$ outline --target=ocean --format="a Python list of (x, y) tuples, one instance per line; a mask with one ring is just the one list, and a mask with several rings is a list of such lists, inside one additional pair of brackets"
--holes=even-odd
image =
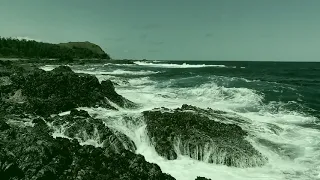
[[(140, 105), (138, 109), (125, 109), (118, 107), (121, 111), (114, 111), (101, 108), (80, 108), (88, 111), (92, 115), (97, 118), (103, 119), (107, 126), (121, 131), (133, 140), (137, 147), (136, 153), (143, 155), (147, 161), (158, 164), (163, 172), (168, 173), (179, 180), (193, 180), (198, 176), (222, 180), (245, 180), (249, 179), (260, 180), (280, 180), (289, 179), (310, 180), (320, 179), (320, 63), (286, 62), (253, 62), (185, 61), (135, 61), (135, 64), (102, 64), (72, 65), (71, 67), (75, 72), (95, 75), (100, 81), (110, 79), (114, 82), (117, 92), (126, 98)], [(181, 107), (184, 103), (202, 108), (210, 108), (235, 113), (245, 118), (248, 122), (249, 126), (238, 124), (249, 132), (248, 141), (258, 150), (268, 158), (268, 163), (262, 167), (250, 168), (242, 168), (230, 167), (202, 162), (181, 156), (176, 160), (166, 160), (157, 154), (146, 133), (146, 125), (142, 118), (141, 112), (159, 107), (176, 108)], [(90, 144), (100, 146), (96, 139), (90, 139), (81, 144)], [(45, 70), (51, 70), (57, 66), (48, 65), (41, 68)], [(54, 136), (63, 136), (58, 130)]]

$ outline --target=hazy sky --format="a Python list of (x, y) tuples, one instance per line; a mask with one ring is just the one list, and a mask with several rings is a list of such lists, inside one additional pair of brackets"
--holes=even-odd
[(279, 60), (320, 61), (320, 0), (177, 0), (0, 0), (0, 36), (14, 36), (27, 37), (49, 42), (90, 41), (98, 44), (114, 58), (136, 58), (182, 60)]

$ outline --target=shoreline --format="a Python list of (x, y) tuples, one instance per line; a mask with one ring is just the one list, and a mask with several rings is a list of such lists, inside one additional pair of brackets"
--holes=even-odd
[(134, 64), (133, 62), (136, 60), (127, 60), (103, 59), (74, 59), (71, 61), (66, 61), (58, 59), (39, 59), (21, 58), (0, 58), (0, 61), (8, 61), (16, 63), (29, 63), (50, 64), (54, 64), (63, 65), (68, 63), (81, 64), (86, 64), (103, 63), (122, 64)]
[[(139, 105), (118, 94), (111, 80), (106, 80), (99, 82), (96, 76), (76, 73), (70, 68), (54, 61), (54, 63), (61, 65), (50, 71), (45, 71), (37, 68), (45, 63), (30, 63), (30, 61), (7, 61), (0, 61), (0, 78), (1, 102), (0, 114), (4, 116), (0, 121), (0, 144), (7, 151), (14, 151), (18, 157), (29, 158), (29, 161), (23, 163), (32, 163), (39, 161), (24, 151), (28, 145), (40, 151), (42, 146), (35, 142), (46, 141), (45, 148), (57, 147), (64, 148), (76, 146), (77, 148), (68, 150), (77, 153), (88, 149), (89, 160), (82, 157), (73, 157), (82, 161), (88, 161), (83, 168), (90, 164), (101, 163), (94, 158), (100, 156), (112, 166), (117, 166), (118, 159), (124, 164), (136, 164), (133, 166), (116, 168), (117, 171), (124, 172), (129, 179), (161, 179), (173, 180), (174, 177), (162, 171), (157, 164), (147, 161), (143, 155), (135, 153), (138, 147), (133, 138), (118, 130), (104, 124), (102, 119), (96, 119), (89, 115), (87, 111), (76, 109), (80, 107), (94, 108), (98, 107), (116, 111), (123, 109), (138, 109)], [(237, 125), (230, 125), (212, 121), (201, 116), (202, 112), (214, 117), (224, 115), (209, 109), (203, 109), (185, 104), (181, 108), (173, 109), (173, 116), (169, 113), (164, 115), (162, 109), (147, 110), (141, 113), (146, 124), (146, 135), (153, 140), (149, 146), (154, 147), (157, 155), (169, 161), (177, 159), (179, 154), (185, 155), (199, 161), (214, 164), (220, 164), (237, 168), (258, 167), (266, 163), (267, 159), (246, 140), (247, 132)], [(196, 148), (210, 143), (219, 136), (222, 140), (211, 146), (221, 146), (221, 151), (226, 152), (221, 160), (215, 158), (220, 157), (218, 152), (212, 151), (209, 159), (202, 157), (205, 152), (200, 152), (199, 156), (194, 156), (193, 152)], [(241, 157), (236, 156), (238, 152), (224, 148), (226, 143), (230, 146), (236, 144), (237, 148), (248, 151), (246, 156), (252, 157), (246, 163)], [(110, 171), (107, 165), (98, 170), (94, 170), (96, 174), (104, 175), (106, 173), (112, 174), (112, 178), (118, 177)], [(40, 154), (40, 158), (47, 158), (53, 156), (72, 158), (71, 155), (63, 155), (58, 151), (53, 154)], [(17, 129), (16, 133), (26, 138), (11, 139), (10, 132)], [(26, 176), (39, 177), (39, 175), (30, 173), (16, 167), (15, 171), (21, 171)], [(181, 138), (180, 150), (176, 152), (174, 145), (176, 138)], [(61, 133), (60, 139), (53, 138), (52, 133), (57, 131)], [(189, 149), (184, 149), (184, 143), (188, 144), (190, 142), (195, 142)], [(11, 147), (12, 143), (25, 148), (21, 150)], [(175, 123), (163, 121), (171, 117), (175, 119)], [(39, 166), (30, 169), (45, 168), (45, 164), (36, 164)], [(70, 115), (62, 116), (58, 113), (70, 111)], [(73, 168), (71, 164), (58, 164), (67, 168)], [(13, 158), (18, 167), (25, 165)], [(211, 124), (207, 130), (201, 123)], [(189, 131), (189, 124), (193, 125), (194, 131)], [(132, 118), (132, 124), (141, 120)], [(109, 142), (110, 138), (114, 138), (118, 141)], [(104, 157), (103, 152), (113, 155)], [(216, 129), (221, 129), (217, 133), (211, 134)], [(66, 177), (75, 177), (77, 174), (71, 174)], [(254, 157), (259, 157), (259, 161), (255, 162)], [(137, 170), (140, 178), (135, 178)], [(99, 143), (93, 143), (87, 140), (94, 140)], [(1, 141), (9, 138), (10, 142)], [(11, 178), (14, 175), (7, 172)], [(206, 178), (194, 177), (200, 179), (206, 180)], [(224, 138), (230, 139), (225, 143)], [(196, 114), (189, 114), (193, 110)], [(79, 144), (88, 144), (80, 147)], [(91, 151), (99, 151), (95, 154)], [(5, 154), (5, 158), (10, 155)], [(186, 118), (191, 116), (195, 118)]]

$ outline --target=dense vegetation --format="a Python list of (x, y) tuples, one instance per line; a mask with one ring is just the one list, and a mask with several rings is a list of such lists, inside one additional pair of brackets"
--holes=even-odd
[[(102, 59), (110, 59), (109, 55), (102, 51), (102, 49), (98, 46), (88, 42), (81, 43), (81, 46), (66, 46), (66, 44), (55, 44), (40, 42), (25, 40), (21, 40), (10, 38), (4, 38), (0, 37), (0, 57), (21, 58), (47, 58), (68, 59), (66, 60), (75, 59), (91, 59), (95, 58)], [(99, 51), (94, 51), (93, 46)]]
[(82, 48), (90, 50), (95, 53), (98, 54), (105, 54), (105, 53), (98, 45), (91, 43), (87, 41), (85, 42), (75, 42), (61, 43), (58, 45), (65, 46), (71, 48)]

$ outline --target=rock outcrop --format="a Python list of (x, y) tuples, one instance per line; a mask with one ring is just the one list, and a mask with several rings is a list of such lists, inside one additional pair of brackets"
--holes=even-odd
[(199, 176), (194, 180), (212, 180), (204, 177), (199, 177)]
[(128, 150), (135, 153), (136, 147), (133, 141), (128, 137), (117, 130), (111, 129), (104, 125), (103, 121), (100, 119), (91, 118), (87, 111), (72, 109), (70, 115), (60, 116), (56, 116), (47, 118), (47, 123), (50, 123), (52, 130), (57, 132), (64, 136), (72, 139), (76, 139), (82, 144), (89, 144), (93, 145), (97, 147), (102, 147), (106, 148), (110, 151), (118, 152), (119, 153), (124, 150)]
[(11, 71), (10, 76), (5, 78), (7, 83), (1, 86), (0, 87), (2, 93), (3, 91), (2, 98), (7, 105), (16, 110), (13, 111), (19, 111), (16, 109), (23, 109), (28, 112), (32, 112), (38, 115), (45, 116), (70, 110), (77, 107), (93, 107), (98, 106), (116, 110), (111, 101), (121, 107), (134, 107), (135, 104), (116, 93), (112, 82), (109, 80), (104, 81), (100, 84), (97, 78), (91, 75), (74, 73), (68, 66), (60, 66), (51, 71), (46, 72), (46, 71), (35, 68), (29, 70), (12, 68), (6, 71)]
[[(167, 174), (163, 173), (158, 165), (147, 162), (143, 156), (135, 153), (136, 147), (133, 141), (124, 134), (114, 129), (107, 127), (101, 119), (92, 118), (86, 111), (74, 109), (78, 107), (102, 107), (115, 110), (119, 107), (124, 108), (133, 108), (137, 105), (116, 93), (113, 83), (109, 80), (99, 82), (97, 78), (91, 75), (74, 73), (68, 66), (60, 66), (51, 71), (47, 72), (29, 64), (21, 65), (0, 61), (0, 180), (30, 179), (43, 180), (105, 179), (126, 180), (132, 179), (139, 180), (173, 180), (174, 178)], [(143, 112), (146, 120), (148, 133), (158, 153), (169, 159), (176, 159), (179, 153), (199, 160), (239, 167), (261, 165), (264, 159), (244, 138), (248, 134), (237, 125), (225, 124), (213, 121), (210, 117), (226, 118), (222, 112), (210, 110), (205, 110), (191, 106), (185, 105), (181, 108), (173, 111), (164, 108)], [(56, 114), (65, 111), (70, 111), (69, 115), (60, 116)], [(131, 117), (126, 117), (128, 121), (132, 121)], [(256, 165), (252, 162), (256, 157)], [(206, 179), (201, 176), (196, 179)]]
[(182, 107), (174, 110), (163, 108), (155, 109), (151, 111), (147, 111), (143, 112), (147, 127), (148, 134), (158, 154), (169, 159), (176, 159), (179, 154), (186, 155), (198, 160), (210, 163), (223, 164), (228, 166), (241, 167), (252, 167), (264, 165), (266, 163), (267, 159), (260, 153), (245, 139), (248, 133), (239, 126), (234, 124), (218, 122), (214, 120), (218, 118), (221, 120), (230, 118), (225, 112), (219, 111), (215, 111), (211, 109), (204, 110), (193, 106), (183, 105)]
[[(54, 131), (45, 121), (40, 118), (33, 121), (34, 127), (19, 127), (12, 125), (6, 123), (4, 119), (0, 119), (0, 176), (2, 180), (17, 179), (44, 179), (48, 180), (89, 179), (117, 179), (121, 180), (136, 179), (140, 180), (155, 179), (173, 180), (174, 178), (167, 174), (162, 173), (160, 168), (155, 164), (146, 162), (142, 155), (137, 155), (130, 151), (125, 149), (118, 149), (118, 151), (114, 151), (106, 147), (96, 147), (89, 145), (83, 145), (82, 147), (76, 139), (71, 140), (64, 138), (53, 138), (50, 134)], [(79, 111), (66, 117), (68, 123), (79, 121), (85, 123), (78, 118), (87, 118), (78, 114), (87, 114)], [(91, 127), (90, 125), (83, 128), (77, 125), (71, 127), (73, 132), (79, 132), (86, 129), (86, 132), (91, 133), (87, 129)], [(113, 133), (107, 129), (106, 133)], [(100, 123), (91, 123), (95, 125)]]

